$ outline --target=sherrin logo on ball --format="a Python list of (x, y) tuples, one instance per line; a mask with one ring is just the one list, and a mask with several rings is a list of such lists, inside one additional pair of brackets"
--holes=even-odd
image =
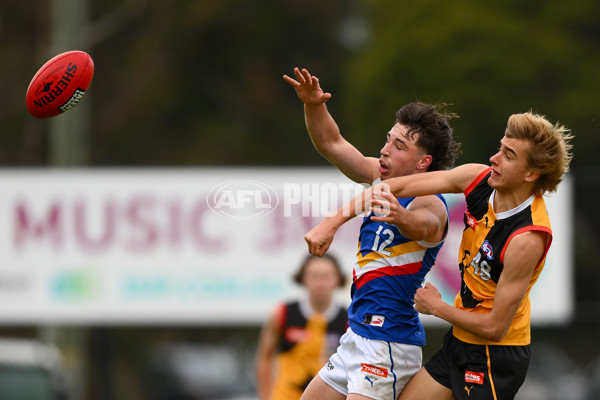
[(26, 105), (29, 112), (34, 116), (40, 118), (49, 118), (63, 113), (73, 108), (80, 102), (91, 83), (94, 71), (94, 64), (92, 59), (86, 52), (75, 50), (59, 54), (48, 61), (39, 69), (31, 81), (26, 93)]

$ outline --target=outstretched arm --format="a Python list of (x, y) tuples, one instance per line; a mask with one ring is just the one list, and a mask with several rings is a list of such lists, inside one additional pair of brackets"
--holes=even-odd
[(435, 171), (425, 173), (387, 179), (381, 183), (386, 184), (393, 195), (398, 198), (425, 196), (430, 195), (448, 193), (463, 193), (479, 174), (489, 167), (482, 164), (465, 164), (449, 170)]
[(329, 112), (325, 103), (331, 98), (331, 94), (323, 91), (320, 86), (318, 78), (310, 74), (308, 70), (295, 68), (294, 72), (296, 80), (284, 74), (283, 79), (295, 89), (298, 96), (304, 104), (305, 122), (310, 137), (316, 149), (343, 173), (355, 182), (362, 183), (372, 183), (378, 176), (378, 162), (376, 158), (366, 157), (351, 144), (342, 137), (338, 126)]
[(327, 251), (331, 244), (337, 231), (344, 223), (365, 212), (370, 206), (370, 197), (372, 194), (372, 188), (364, 191), (348, 203), (343, 206), (333, 213), (327, 216), (307, 233), (304, 238), (308, 246), (309, 253), (316, 256), (322, 256)]
[(448, 171), (438, 171), (393, 178), (387, 180), (366, 190), (334, 213), (326, 217), (305, 236), (311, 254), (321, 256), (327, 251), (339, 227), (356, 216), (368, 211), (372, 211), (383, 215), (371, 217), (376, 220), (397, 224), (401, 230), (404, 229), (413, 240), (426, 240), (432, 242), (438, 241), (435, 237), (435, 231), (439, 234), (440, 222), (444, 219), (438, 204), (434, 213), (424, 213), (427, 209), (413, 210), (419, 213), (411, 216), (421, 218), (425, 225), (408, 227), (407, 222), (415, 223), (415, 218), (407, 219), (403, 209), (396, 209), (396, 214), (391, 215), (389, 205), (386, 209), (385, 203), (394, 204), (384, 193), (389, 191), (396, 197), (426, 196), (424, 202), (420, 204), (419, 208), (427, 203), (434, 204), (436, 200), (426, 197), (433, 194), (444, 193), (459, 193), (464, 191), (468, 186), (487, 166), (479, 164), (467, 164)]

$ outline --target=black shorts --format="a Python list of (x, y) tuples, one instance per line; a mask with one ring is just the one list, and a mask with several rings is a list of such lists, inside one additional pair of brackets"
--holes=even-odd
[(436, 381), (452, 390), (453, 395), (456, 400), (504, 400), (513, 399), (525, 379), (530, 359), (530, 346), (476, 345), (463, 342), (454, 337), (451, 328), (444, 338), (443, 346), (425, 365), (425, 369)]

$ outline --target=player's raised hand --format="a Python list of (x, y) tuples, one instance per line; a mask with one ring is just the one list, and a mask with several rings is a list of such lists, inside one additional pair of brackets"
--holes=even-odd
[(316, 106), (324, 103), (331, 98), (331, 94), (323, 92), (319, 84), (319, 81), (317, 77), (310, 74), (307, 69), (294, 68), (294, 73), (297, 79), (294, 79), (286, 75), (282, 78), (295, 89), (298, 96), (302, 102), (309, 106)]

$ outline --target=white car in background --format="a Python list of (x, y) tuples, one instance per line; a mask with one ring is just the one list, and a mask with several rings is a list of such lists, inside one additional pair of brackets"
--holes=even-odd
[(29, 339), (5, 338), (0, 338), (0, 396), (2, 400), (69, 400), (69, 396), (64, 373), (61, 354), (56, 346)]

